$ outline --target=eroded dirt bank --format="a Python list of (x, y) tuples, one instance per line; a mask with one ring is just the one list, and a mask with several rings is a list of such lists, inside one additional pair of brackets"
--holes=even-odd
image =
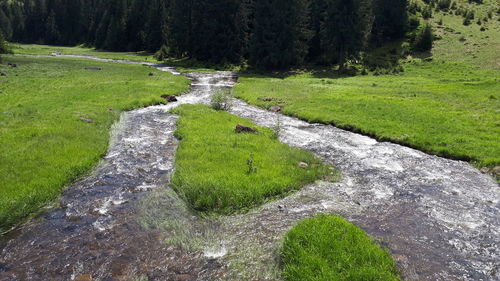
[[(174, 135), (176, 116), (167, 112), (171, 107), (185, 103), (208, 103), (210, 94), (220, 88), (231, 87), (236, 79), (232, 73), (222, 72), (209, 74), (187, 74), (193, 80), (191, 92), (179, 98), (178, 103), (141, 109), (125, 113), (116, 130), (107, 156), (92, 176), (76, 184), (65, 192), (62, 198), (62, 208), (48, 213), (17, 230), (4, 244), (0, 257), (0, 280), (91, 280), (165, 280), (279, 280), (276, 253), (283, 233), (298, 220), (323, 212), (339, 213), (360, 226), (392, 251), (407, 280), (500, 280), (500, 191), (497, 183), (468, 164), (428, 155), (412, 149), (389, 143), (380, 143), (372, 139), (329, 126), (312, 124), (257, 108), (235, 99), (231, 112), (263, 126), (274, 127), (279, 121), (281, 142), (311, 151), (340, 169), (344, 175), (339, 183), (317, 182), (282, 200), (267, 204), (246, 214), (216, 219), (203, 219), (194, 215), (168, 186), (168, 178), (173, 169), (176, 141)], [(157, 66), (162, 70), (173, 72), (171, 68)]]

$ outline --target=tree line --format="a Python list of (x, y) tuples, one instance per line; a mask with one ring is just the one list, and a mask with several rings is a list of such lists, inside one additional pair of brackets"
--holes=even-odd
[(155, 52), (161, 49), (164, 56), (193, 59), (215, 63), (240, 63), (244, 61), (253, 67), (261, 69), (285, 69), (306, 64), (319, 64), (326, 65), (335, 63), (344, 66), (347, 61), (357, 59), (361, 51), (404, 37), (410, 26), (408, 22), (408, 0), (0, 0), (0, 30), (7, 39), (15, 42), (66, 45), (84, 44), (101, 49), (116, 51), (145, 51)]

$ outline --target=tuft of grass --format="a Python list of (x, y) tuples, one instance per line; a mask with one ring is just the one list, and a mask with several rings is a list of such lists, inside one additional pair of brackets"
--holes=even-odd
[(323, 215), (317, 216), (300, 222), (286, 234), (281, 251), (281, 255), (283, 270), (283, 276), (286, 281), (324, 281), (339, 280), (362, 281), (366, 280), (377, 281), (392, 281), (400, 280), (396, 270), (395, 263), (389, 252), (378, 245), (362, 230), (339, 216)]
[[(257, 127), (249, 121), (222, 111), (217, 111), (207, 106), (197, 105), (184, 105), (174, 109), (173, 113), (180, 115), (176, 135), (180, 140), (176, 158), (176, 171), (172, 181), (174, 189), (197, 211), (209, 213), (226, 214), (242, 211), (260, 204), (272, 198), (283, 196), (289, 192), (296, 190), (305, 184), (330, 175), (334, 172), (332, 167), (324, 164), (311, 153), (287, 146), (277, 141), (273, 135), (273, 131), (267, 128)], [(258, 129), (258, 134), (245, 133), (239, 134), (235, 133), (235, 128), (238, 123)], [(300, 161), (310, 164), (308, 168), (299, 168)]]
[[(188, 79), (138, 65), (94, 62), (89, 60), (22, 57), (8, 55), (4, 57), (5, 63), (0, 65), (0, 72), (8, 73), (8, 77), (0, 77), (0, 233), (31, 213), (58, 197), (63, 187), (91, 170), (107, 150), (112, 124), (118, 120), (122, 111), (165, 102), (160, 96), (165, 93), (178, 94), (187, 90), (189, 86)], [(102, 67), (102, 71), (91, 71), (84, 68), (97, 66)], [(7, 63), (17, 63), (17, 68), (8, 67)], [(156, 76), (147, 76), (151, 72), (155, 72)], [(91, 119), (92, 123), (84, 122)]]
[(221, 89), (214, 93), (211, 98), (211, 107), (216, 110), (220, 110), (229, 111), (232, 106), (231, 100), (232, 96), (231, 91), (226, 89)]

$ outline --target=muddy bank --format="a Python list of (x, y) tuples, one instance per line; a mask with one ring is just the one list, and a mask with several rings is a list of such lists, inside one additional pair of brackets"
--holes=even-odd
[[(231, 112), (263, 126), (273, 127), (280, 122), (280, 138), (284, 143), (311, 151), (339, 168), (343, 174), (342, 181), (337, 183), (320, 182), (306, 186), (300, 191), (282, 200), (270, 203), (245, 214), (213, 219), (201, 218), (192, 213), (182, 200), (167, 186), (173, 168), (176, 143), (174, 135), (176, 116), (167, 113), (171, 107), (185, 103), (208, 103), (214, 90), (233, 86), (236, 78), (229, 71), (209, 74), (186, 74), (193, 81), (191, 92), (179, 98), (178, 103), (141, 109), (125, 113), (115, 132), (108, 154), (92, 176), (76, 184), (65, 192), (62, 198), (62, 208), (48, 213), (24, 226), (3, 247), (0, 257), (0, 280), (87, 280), (90, 275), (96, 280), (280, 280), (277, 257), (281, 237), (296, 221), (320, 213), (338, 213), (360, 226), (392, 251), (406, 280), (500, 280), (500, 193), (498, 183), (466, 163), (444, 159), (394, 144), (378, 142), (370, 138), (341, 130), (331, 126), (312, 124), (257, 108), (235, 99)], [(162, 70), (177, 73), (171, 67), (155, 66)], [(96, 60), (143, 64), (139, 62)]]

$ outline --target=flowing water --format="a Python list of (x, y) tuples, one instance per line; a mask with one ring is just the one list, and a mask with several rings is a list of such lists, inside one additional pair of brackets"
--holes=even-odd
[[(228, 72), (185, 74), (192, 82), (191, 91), (174, 103), (140, 109), (124, 113), (114, 132), (108, 153), (92, 175), (63, 192), (60, 209), (51, 210), (9, 234), (0, 245), (0, 280), (280, 280), (277, 256), (281, 237), (296, 221), (321, 213), (339, 213), (364, 229), (392, 252), (405, 280), (500, 280), (500, 189), (495, 181), (464, 162), (449, 160), (390, 143), (380, 143), (370, 138), (325, 125), (311, 124), (254, 107), (235, 99), (231, 113), (249, 119), (262, 126), (272, 127), (280, 123), (280, 140), (289, 145), (311, 151), (343, 172), (342, 180), (336, 183), (316, 182), (281, 200), (269, 203), (244, 214), (218, 218), (200, 218), (193, 213), (168, 185), (173, 168), (177, 142), (173, 135), (177, 117), (168, 110), (181, 104), (207, 104), (214, 90), (231, 87), (236, 83), (235, 74)], [(172, 68), (146, 63), (161, 70), (179, 74)], [(126, 63), (145, 64), (141, 62), (116, 61)]]

